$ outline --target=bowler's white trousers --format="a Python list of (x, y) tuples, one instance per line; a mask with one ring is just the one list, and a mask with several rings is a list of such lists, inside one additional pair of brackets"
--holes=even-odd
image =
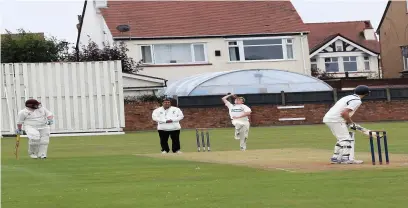
[(350, 135), (347, 124), (343, 122), (326, 122), (325, 124), (329, 127), (333, 135), (336, 137), (337, 141), (335, 146), (334, 151), (333, 157), (335, 157), (339, 160), (343, 159), (344, 160), (354, 160), (354, 134)]
[(50, 127), (48, 126), (35, 127), (31, 126), (25, 126), (25, 130), (29, 140), (28, 141), (29, 145), (28, 146), (28, 154), (31, 155), (35, 155), (39, 157), (46, 157), (47, 155), (48, 148), (50, 135)]
[(236, 120), (232, 120), (232, 124), (234, 125), (235, 129), (235, 138), (236, 140), (240, 140), (240, 147), (245, 150), (247, 146), (247, 140), (249, 133), (250, 124), (249, 121)]

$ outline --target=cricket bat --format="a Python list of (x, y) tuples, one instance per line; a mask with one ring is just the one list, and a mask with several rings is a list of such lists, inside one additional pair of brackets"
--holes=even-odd
[[(361, 126), (357, 124), (353, 125), (355, 126), (349, 127), (352, 129), (360, 132), (364, 134), (365, 135), (370, 136), (369, 132), (372, 131), (368, 129)], [(375, 132), (374, 132), (372, 132), (372, 136), (374, 136), (375, 138), (376, 134)]]
[(18, 151), (19, 149), (20, 136), (21, 135), (17, 134), (16, 138), (15, 153), (14, 153), (16, 157), (16, 159), (19, 159)]

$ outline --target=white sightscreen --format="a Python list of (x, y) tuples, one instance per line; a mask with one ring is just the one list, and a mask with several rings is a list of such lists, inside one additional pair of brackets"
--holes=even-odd
[(121, 131), (125, 124), (122, 79), (122, 71), (120, 61), (105, 61), (101, 62), (71, 62), (49, 63), (24, 63), (2, 64), (1, 68), (2, 72), (1, 115), (1, 128), (2, 134), (14, 133), (17, 113), (24, 108), (25, 100), (32, 98), (39, 100), (43, 105), (54, 113), (55, 119), (55, 124), (51, 126), (52, 133), (71, 133), (111, 131)]

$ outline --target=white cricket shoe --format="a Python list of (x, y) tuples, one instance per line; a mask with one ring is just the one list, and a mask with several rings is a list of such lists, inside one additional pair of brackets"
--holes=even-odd
[(246, 151), (246, 148), (242, 147), (241, 148), (240, 147), (241, 151)]
[(39, 158), (38, 157), (38, 156), (34, 154), (30, 154), (30, 158), (35, 159)]
[(361, 164), (364, 162), (361, 160), (348, 160), (344, 161), (341, 161), (341, 164)]
[(165, 151), (160, 152), (163, 154), (167, 154), (167, 152)]
[(181, 151), (177, 151), (176, 154), (181, 154), (182, 152)]
[(43, 153), (42, 155), (38, 157), (41, 159), (46, 159), (48, 157), (44, 154)]

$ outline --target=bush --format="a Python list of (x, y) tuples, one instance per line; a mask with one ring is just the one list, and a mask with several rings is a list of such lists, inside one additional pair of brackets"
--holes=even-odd
[(82, 45), (81, 49), (78, 54), (74, 51), (68, 55), (65, 61), (77, 61), (81, 62), (90, 61), (107, 61), (120, 60), (121, 62), (123, 72), (133, 73), (137, 73), (139, 71), (144, 69), (141, 67), (143, 59), (136, 62), (130, 57), (128, 57), (127, 53), (129, 50), (124, 42), (114, 43), (111, 47), (109, 44), (105, 44), (101, 50), (95, 42), (90, 39), (89, 40), (87, 45)]
[(125, 97), (125, 103), (127, 104), (131, 103), (144, 102), (155, 102), (160, 104), (162, 103), (165, 96), (147, 95), (143, 95), (139, 96), (129, 96)]

